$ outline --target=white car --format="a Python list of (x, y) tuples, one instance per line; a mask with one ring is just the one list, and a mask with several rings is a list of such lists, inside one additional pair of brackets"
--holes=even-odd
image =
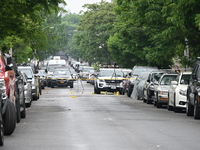
[(124, 79), (123, 75), (124, 77), (123, 71), (122, 73), (121, 69), (117, 69), (101, 68), (98, 74), (97, 78), (94, 82), (94, 92), (95, 94), (99, 94), (102, 92), (100, 91), (113, 92), (119, 92), (121, 95), (122, 87), (122, 80)]
[(154, 101), (154, 105), (158, 108), (161, 108), (163, 104), (164, 105), (168, 105), (168, 91), (170, 87), (171, 81), (174, 81), (178, 75), (179, 74), (173, 73), (164, 73), (160, 78), (158, 82), (156, 80), (154, 83), (154, 88), (155, 86), (154, 93), (155, 97)]
[(170, 88), (168, 92), (168, 110), (172, 110), (173, 108), (174, 112), (180, 112), (181, 110), (186, 108), (187, 96), (187, 89), (189, 82), (191, 74), (191, 72), (182, 72), (177, 76), (176, 80), (171, 82), (171, 84)]
[(24, 91), (25, 101), (26, 107), (30, 107), (32, 102), (32, 88), (31, 81), (33, 80), (28, 80), (28, 77), (27, 76), (23, 71), (22, 74), (24, 82)]

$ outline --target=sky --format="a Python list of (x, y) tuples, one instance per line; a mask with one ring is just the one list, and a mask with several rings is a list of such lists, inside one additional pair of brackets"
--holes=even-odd
[[(102, 1), (100, 0), (65, 0), (67, 4), (67, 6), (65, 8), (66, 10), (72, 13), (75, 13), (77, 14), (81, 11), (79, 10), (83, 10), (82, 6), (85, 4), (92, 4), (97, 3)], [(111, 2), (111, 0), (110, 0), (106, 0), (104, 1)]]

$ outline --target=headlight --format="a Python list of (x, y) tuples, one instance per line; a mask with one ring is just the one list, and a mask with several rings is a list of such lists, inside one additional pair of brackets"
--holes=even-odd
[(6, 90), (5, 83), (4, 79), (0, 79), (0, 91), (1, 93), (5, 93)]
[(180, 90), (179, 93), (181, 95), (186, 96), (187, 94), (186, 90)]

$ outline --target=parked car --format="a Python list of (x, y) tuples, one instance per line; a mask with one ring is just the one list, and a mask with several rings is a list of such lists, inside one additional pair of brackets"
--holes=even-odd
[(143, 72), (143, 73), (139, 75), (136, 79), (134, 84), (134, 88), (131, 96), (134, 98), (139, 99), (143, 99), (144, 97), (144, 89), (145, 83), (150, 73), (151, 72)]
[(19, 70), (17, 65), (15, 61), (11, 56), (7, 56), (6, 59), (7, 57), (7, 63), (11, 65), (13, 67), (11, 67), (12, 69), (15, 73), (16, 80), (15, 81), (15, 95), (16, 101), (15, 99), (16, 103), (14, 104), (16, 104), (17, 116), (17, 123), (19, 123), (21, 119), (22, 118), (26, 118), (26, 107), (25, 103), (24, 88), (24, 83), (23, 76), (20, 70)]
[(158, 82), (156, 82), (158, 81), (154, 82), (155, 87), (154, 92), (155, 97), (154, 101), (154, 105), (158, 108), (162, 107), (162, 105), (168, 105), (168, 91), (170, 87), (171, 81), (174, 81), (176, 78), (178, 74), (176, 73), (164, 73), (160, 78)]
[(142, 66), (134, 66), (131, 73), (130, 73), (128, 78), (126, 79), (128, 80), (127, 83), (126, 89), (122, 90), (126, 92), (128, 97), (130, 97), (133, 90), (134, 85), (135, 81), (135, 80), (137, 77), (138, 76), (144, 72), (147, 72), (158, 71), (158, 68), (154, 67)]
[(14, 131), (16, 127), (16, 109), (14, 103), (8, 97), (6, 93), (6, 87), (4, 79), (0, 79), (0, 146), (3, 146), (4, 144), (4, 135), (11, 135)]
[(187, 89), (191, 75), (191, 72), (182, 72), (177, 76), (176, 80), (171, 82), (171, 85), (168, 92), (168, 110), (172, 110), (173, 108), (174, 112), (180, 112), (181, 110), (186, 108), (187, 98), (186, 99), (187, 93)]
[(197, 58), (199, 59), (195, 62), (194, 67), (192, 71), (191, 77), (190, 80), (187, 91), (187, 95), (186, 112), (187, 116), (194, 116), (194, 119), (200, 119), (200, 58)]
[(70, 88), (73, 88), (73, 84), (74, 80), (72, 75), (69, 69), (67, 68), (58, 68), (60, 69), (56, 69), (54, 70), (51, 82), (51, 88), (54, 88), (54, 86), (63, 86), (67, 87), (70, 86)]
[(94, 79), (94, 93), (96, 94), (100, 94), (101, 91), (114, 92), (119, 92), (121, 95), (122, 87), (122, 81), (124, 77), (124, 75), (122, 71), (120, 70), (122, 69), (106, 68), (101, 68), (98, 73), (98, 75), (96, 79), (95, 81)]
[(147, 79), (144, 84), (144, 89), (143, 93), (144, 91), (143, 95), (144, 94), (143, 98), (143, 102), (147, 102), (145, 103), (149, 104), (153, 102), (155, 97), (154, 92), (154, 82), (159, 80), (160, 78), (164, 73), (163, 71), (152, 71), (149, 75)]
[(37, 78), (33, 72), (32, 68), (29, 66), (20, 66), (18, 67), (20, 71), (26, 73), (26, 74), (28, 77), (28, 79), (32, 80), (31, 85), (32, 83), (32, 96), (33, 100), (38, 100), (40, 95), (40, 88), (38, 76)]
[(83, 66), (82, 69), (79, 74), (81, 75), (79, 76), (83, 79), (81, 80), (85, 80), (85, 81), (89, 79), (90, 71), (94, 72), (94, 68), (92, 67), (87, 66)]
[(44, 89), (45, 89), (45, 86), (47, 86), (47, 72), (46, 74), (45, 70), (38, 70), (37, 76), (38, 74), (40, 81), (39, 83), (41, 84), (41, 88)]
[(23, 72), (22, 73), (22, 74), (24, 82), (24, 91), (25, 101), (26, 107), (30, 107), (32, 102), (32, 85), (31, 84), (32, 80), (28, 79), (27, 75)]

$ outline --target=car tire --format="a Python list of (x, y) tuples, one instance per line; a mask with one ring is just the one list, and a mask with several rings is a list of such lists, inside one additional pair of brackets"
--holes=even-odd
[(124, 95), (125, 93), (124, 89), (122, 87), (120, 90), (120, 95)]
[(96, 89), (94, 85), (94, 93), (96, 94), (100, 94), (100, 91), (97, 87)]
[(35, 99), (35, 102), (38, 98), (38, 96), (33, 96), (34, 97), (32, 97), (34, 101)]
[(15, 102), (16, 112), (17, 123), (19, 123), (21, 120), (20, 105), (20, 101), (19, 96), (20, 95), (16, 94), (16, 98)]
[(23, 103), (22, 108), (23, 106), (23, 111), (21, 113), (21, 118), (26, 118), (26, 111), (25, 98), (23, 94)]
[(71, 83), (70, 86), (70, 88), (73, 88), (73, 83)]
[(156, 102), (156, 106), (157, 108), (161, 108), (162, 106), (162, 104), (158, 102), (158, 94), (157, 92)]
[(47, 85), (49, 87), (51, 87), (51, 82), (48, 82)]
[(169, 105), (170, 100), (169, 96), (169, 92), (168, 94), (168, 103), (167, 108), (169, 111), (173, 110), (173, 107)]
[(1, 111), (0, 113), (0, 146), (3, 146), (4, 144), (4, 133), (3, 120), (3, 116)]
[(200, 110), (198, 105), (197, 96), (195, 96), (194, 107), (194, 119), (200, 119)]
[(16, 118), (17, 120), (16, 115), (16, 109), (14, 103), (10, 100), (9, 99), (7, 105), (6, 110), (3, 116), (3, 119), (4, 123), (3, 121), (4, 131), (4, 135), (11, 135), (14, 131), (16, 127)]
[(52, 82), (51, 84), (51, 88), (54, 88), (54, 84)]
[(40, 85), (39, 90), (40, 95), (42, 95), (42, 87)]
[(27, 103), (26, 102), (26, 107), (30, 107), (31, 106), (31, 102)]
[(174, 110), (175, 113), (181, 112), (181, 109), (177, 107), (176, 106), (176, 95), (174, 93), (174, 108), (173, 106)]
[(129, 86), (128, 88), (127, 95), (129, 98), (131, 96), (133, 89), (133, 88)]
[(159, 108), (163, 107), (162, 106), (162, 104), (157, 101), (156, 103), (156, 107)]
[[(189, 116), (193, 116), (194, 114), (194, 108), (189, 102), (189, 100), (188, 100), (187, 99), (186, 108), (186, 115)], [(189, 99), (189, 96), (188, 98)]]

